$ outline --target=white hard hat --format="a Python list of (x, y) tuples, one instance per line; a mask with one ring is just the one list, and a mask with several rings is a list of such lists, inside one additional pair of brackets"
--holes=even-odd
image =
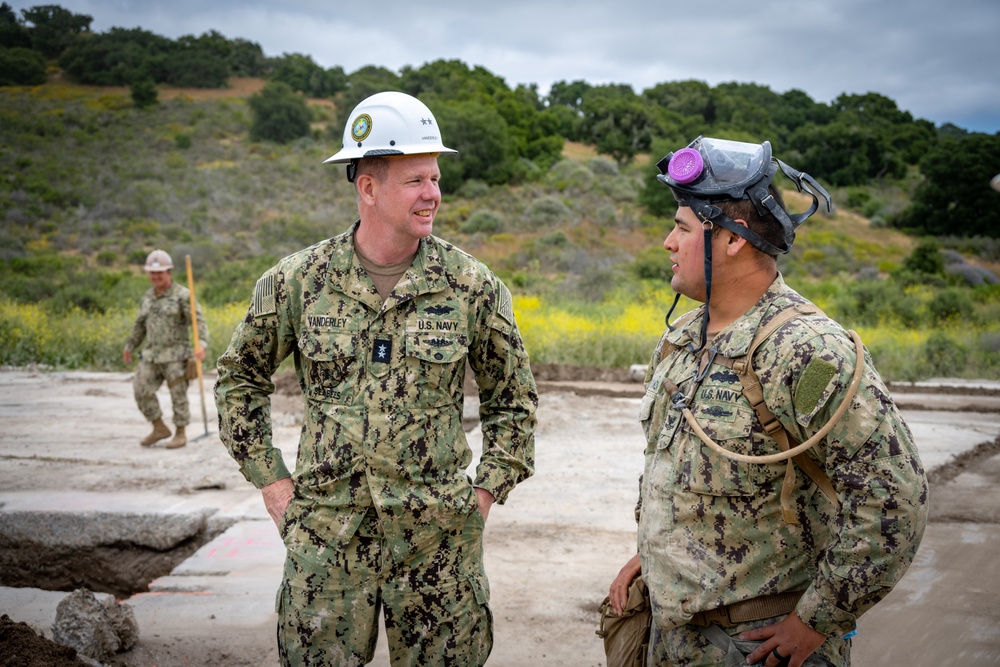
[(144, 268), (146, 272), (159, 272), (168, 270), (173, 268), (173, 263), (169, 254), (162, 250), (158, 249), (153, 251), (148, 255)]
[(347, 163), (366, 157), (439, 153), (458, 153), (443, 145), (437, 123), (429, 108), (416, 98), (402, 92), (383, 92), (368, 97), (355, 107), (344, 130), (342, 149), (323, 163)]

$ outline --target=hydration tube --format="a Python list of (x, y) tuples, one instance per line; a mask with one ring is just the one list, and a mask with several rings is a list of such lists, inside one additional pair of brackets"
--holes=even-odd
[(853, 330), (848, 330), (855, 344), (857, 357), (856, 364), (850, 385), (846, 396), (830, 419), (820, 430), (807, 440), (793, 448), (776, 454), (764, 455), (744, 455), (726, 449), (711, 439), (699, 425), (689, 407), (684, 407), (682, 412), (687, 422), (698, 437), (713, 451), (732, 460), (748, 463), (769, 464), (788, 460), (810, 449), (824, 438), (838, 421), (842, 418), (855, 397), (859, 387), (864, 368), (864, 349), (860, 336)]

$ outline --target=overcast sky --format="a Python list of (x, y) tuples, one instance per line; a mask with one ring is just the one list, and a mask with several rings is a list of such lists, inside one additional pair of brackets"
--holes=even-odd
[(439, 59), (458, 59), (471, 66), (478, 65), (503, 78), (510, 87), (535, 83), (543, 95), (554, 81), (584, 80), (591, 84), (628, 83), (638, 92), (659, 82), (695, 79), (714, 85), (730, 81), (764, 84), (779, 93), (800, 88), (816, 101), (829, 102), (842, 93), (881, 92), (915, 117), (995, 134), (1000, 127), (1000, 1), (972, 0), (890, 2), (877, 0), (713, 0), (635, 0), (625, 3), (602, 0), (529, 1), (379, 0), (348, 2), (341, 0), (49, 0), (41, 1), (5, 0), (16, 10), (49, 3), (93, 17), (92, 30), (100, 33), (112, 27), (141, 28), (171, 38), (217, 30), (225, 36), (257, 42), (269, 57), (293, 52), (308, 55), (323, 67), (341, 66), (348, 74), (367, 64), (395, 70)]

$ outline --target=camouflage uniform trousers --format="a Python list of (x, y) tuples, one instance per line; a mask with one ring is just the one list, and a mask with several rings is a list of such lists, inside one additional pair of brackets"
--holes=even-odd
[[(731, 628), (720, 628), (732, 639), (727, 651), (710, 642), (698, 626), (690, 624), (663, 631), (654, 623), (651, 629), (649, 647), (646, 664), (650, 667), (684, 666), (689, 667), (726, 667), (746, 664), (745, 657), (760, 645), (761, 641), (743, 641), (734, 638), (741, 632), (773, 624), (783, 619), (784, 615), (776, 617), (739, 624)], [(850, 639), (829, 638), (803, 663), (803, 667), (850, 667)], [(760, 661), (751, 667), (763, 667), (766, 662)]]
[(172, 362), (156, 363), (140, 360), (133, 382), (135, 400), (140, 410), (147, 420), (151, 422), (162, 417), (162, 413), (156, 393), (160, 386), (166, 381), (170, 392), (173, 409), (173, 423), (177, 426), (187, 426), (190, 422), (190, 411), (187, 393), (188, 383), (185, 374), (186, 363), (184, 360)]
[(372, 662), (377, 641), (379, 612), (382, 608), (392, 667), (422, 667), (440, 665), (471, 667), (484, 665), (493, 645), (492, 615), (488, 605), (489, 590), (482, 558), (483, 519), (478, 511), (472, 512), (462, 528), (448, 532), (403, 562), (395, 563), (385, 547), (374, 509), (370, 509), (350, 542), (333, 558), (319, 557), (313, 544), (287, 552), (283, 581), (277, 597), (279, 656), (284, 667), (354, 667)]

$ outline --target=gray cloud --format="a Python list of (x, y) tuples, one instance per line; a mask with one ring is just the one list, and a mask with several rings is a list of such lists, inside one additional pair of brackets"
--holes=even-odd
[[(113, 26), (140, 27), (171, 38), (213, 30), (258, 42), (267, 55), (303, 52), (325, 67), (342, 66), (348, 73), (370, 63), (394, 70), (443, 58), (479, 65), (506, 80), (509, 85), (536, 83), (543, 94), (554, 81), (583, 79), (591, 83), (629, 83), (638, 91), (664, 81), (698, 79), (713, 85), (728, 81), (761, 83), (778, 92), (799, 88), (818, 101), (829, 102), (842, 93), (880, 92), (917, 117), (987, 132), (1000, 132), (1000, 39), (1000, 5), (993, 0), (953, 0), (945, 5), (927, 0), (912, 0), (905, 4), (850, 0), (797, 1), (783, 0), (715, 0), (711, 3), (640, 0), (625, 4), (596, 0), (567, 1), (556, 5), (524, 0), (484, 3), (450, 0), (427, 3), (376, 0), (354, 4), (301, 0), (279, 3), (260, 0), (177, 0), (169, 4), (135, 0), (64, 0), (55, 4), (94, 17), (93, 30), (102, 31)], [(17, 10), (40, 3), (7, 0)]]

